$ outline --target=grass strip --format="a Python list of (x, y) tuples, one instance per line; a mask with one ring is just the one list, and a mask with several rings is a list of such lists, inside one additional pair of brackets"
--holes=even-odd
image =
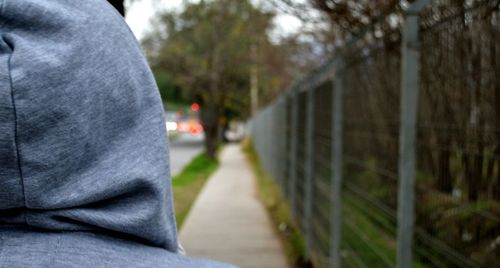
[(194, 158), (179, 174), (174, 177), (172, 181), (174, 197), (174, 202), (178, 229), (180, 229), (188, 213), (202, 188), (209, 177), (215, 171), (218, 166), (218, 161), (209, 159), (204, 152)]
[(290, 210), (278, 186), (263, 169), (256, 153), (249, 138), (243, 141), (243, 149), (249, 161), (257, 179), (259, 193), (258, 194), (259, 198), (266, 208), (271, 218), (276, 231), (282, 242), (289, 262), (294, 267), (312, 267), (311, 263), (306, 261), (304, 241), (302, 235), (297, 227), (293, 222)]

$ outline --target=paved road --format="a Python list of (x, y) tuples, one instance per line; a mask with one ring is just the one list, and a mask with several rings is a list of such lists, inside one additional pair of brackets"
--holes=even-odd
[(257, 198), (257, 188), (254, 175), (239, 146), (235, 144), (225, 146), (221, 154), (219, 168), (211, 177), (198, 197), (185, 222), (180, 233), (180, 240), (188, 255), (196, 257), (203, 257), (233, 264), (243, 268), (287, 268), (288, 266), (282, 246), (272, 227), (271, 221), (264, 207)]
[(181, 134), (178, 139), (170, 142), (170, 155), (171, 171), (172, 177), (176, 175), (197, 155), (203, 150), (203, 135), (192, 136), (191, 134)]

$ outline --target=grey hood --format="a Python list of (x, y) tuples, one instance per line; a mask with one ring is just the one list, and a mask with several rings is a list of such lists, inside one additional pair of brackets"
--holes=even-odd
[(188, 259), (177, 254), (177, 237), (170, 182), (167, 136), (160, 97), (150, 70), (134, 37), (119, 14), (104, 0), (0, 0), (0, 257), (0, 267), (219, 267), (218, 264)]

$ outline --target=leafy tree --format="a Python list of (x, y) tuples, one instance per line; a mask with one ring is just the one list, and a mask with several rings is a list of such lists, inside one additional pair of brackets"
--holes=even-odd
[(215, 0), (196, 3), (186, 3), (183, 12), (164, 12), (159, 16), (156, 30), (142, 41), (155, 73), (168, 73), (173, 80), (173, 84), (177, 85), (190, 95), (192, 99), (199, 102), (201, 106), (200, 117), (206, 136), (205, 146), (208, 155), (213, 158), (221, 136), (221, 127), (227, 120), (226, 115), (245, 117), (249, 110), (249, 92), (251, 67), (259, 66), (259, 88), (272, 91), (283, 88), (286, 75), (283, 69), (286, 54), (270, 41), (268, 32), (272, 25), (273, 13), (262, 11), (255, 7), (247, 0), (238, 1), (230, 0)]

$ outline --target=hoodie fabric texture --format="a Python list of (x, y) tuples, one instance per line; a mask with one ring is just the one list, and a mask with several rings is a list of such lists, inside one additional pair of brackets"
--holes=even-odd
[(94, 267), (229, 267), (215, 262), (190, 259), (179, 254), (170, 182), (167, 136), (164, 123), (163, 109), (157, 87), (141, 50), (134, 37), (117, 11), (104, 0), (71, 1), (67, 0), (0, 0), (0, 268), (49, 267), (53, 268)]

